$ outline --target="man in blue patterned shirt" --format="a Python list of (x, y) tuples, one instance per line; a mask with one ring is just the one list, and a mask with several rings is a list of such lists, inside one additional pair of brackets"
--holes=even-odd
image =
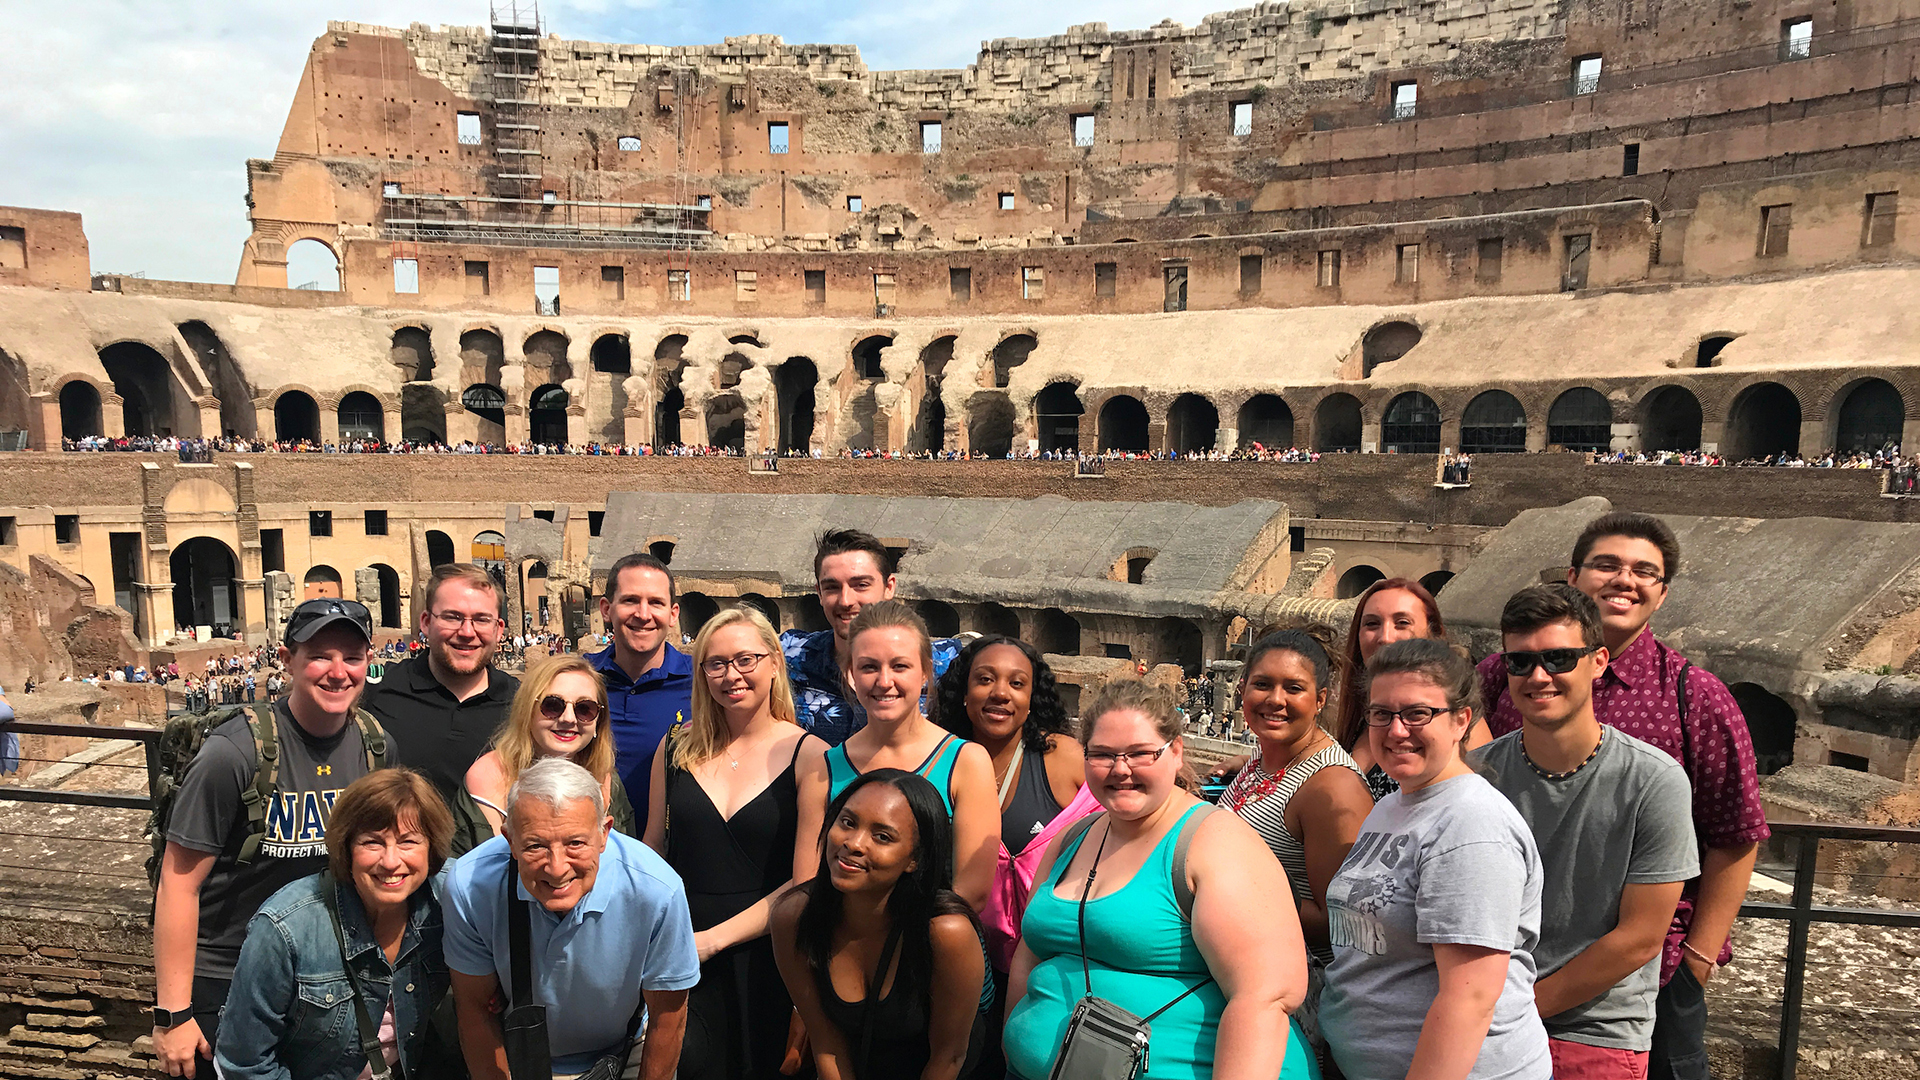
[[(820, 604), (832, 628), (814, 632), (790, 630), (780, 636), (793, 689), (797, 723), (834, 747), (866, 724), (865, 713), (846, 688), (842, 674), (849, 645), (847, 634), (857, 614), (869, 604), (893, 598), (897, 581), (893, 558), (879, 538), (855, 529), (834, 529), (821, 535), (815, 558), (816, 584)], [(933, 640), (934, 677), (942, 675), (959, 651), (960, 643), (950, 637)]]

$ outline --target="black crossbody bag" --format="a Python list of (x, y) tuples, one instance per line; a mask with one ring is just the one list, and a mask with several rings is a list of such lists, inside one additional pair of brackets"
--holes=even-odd
[[(509, 919), (509, 960), (511, 968), (511, 994), (502, 1019), (503, 1044), (511, 1080), (553, 1080), (552, 1061), (546, 1021), (546, 1007), (536, 1002), (532, 989), (529, 903), (521, 901), (516, 893), (517, 865), (510, 857), (505, 868), (505, 897)], [(640, 1005), (627, 1024), (617, 1052), (601, 1056), (577, 1080), (620, 1080), (635, 1042), (634, 1034), (645, 1012), (644, 994)]]
[[(1110, 831), (1110, 826), (1097, 847), (1078, 906), (1077, 922), (1085, 992), (1072, 1013), (1048, 1080), (1134, 1080), (1147, 1070), (1152, 1020), (1214, 980), (1209, 975), (1147, 1016), (1142, 1018), (1092, 993), (1085, 938), (1085, 906), (1096, 879), (1098, 862)], [(1182, 911), (1191, 918), (1191, 897), (1185, 886), (1185, 855), (1194, 830), (1215, 808), (1204, 803), (1181, 827), (1176, 843), (1172, 875)], [(1082, 819), (1090, 827), (1093, 817)]]
[(324, 903), (329, 915), (339, 949), (344, 972), (350, 988), (355, 1014), (357, 1040), (371, 1070), (372, 1080), (392, 1080), (397, 1070), (400, 1080), (405, 1080), (404, 1065), (396, 1070), (389, 1067), (379, 1040), (379, 1027), (371, 1018), (357, 979), (350, 964), (341, 921), (337, 891), (338, 885), (329, 874), (322, 890)]

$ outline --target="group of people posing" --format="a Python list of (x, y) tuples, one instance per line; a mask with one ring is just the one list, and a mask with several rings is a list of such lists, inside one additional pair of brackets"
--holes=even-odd
[(1257, 752), (1218, 771), (1231, 781), (1214, 807), (1187, 762), (1174, 688), (1120, 678), (1091, 693), (1074, 725), (1045, 658), (1013, 637), (937, 640), (895, 592), (893, 558), (879, 539), (851, 529), (825, 533), (813, 564), (828, 631), (780, 633), (754, 608), (724, 609), (681, 652), (673, 573), (649, 554), (616, 561), (599, 604), (612, 641), (602, 652), (537, 660), (517, 682), (490, 663), (502, 631), (495, 583), (481, 569), (441, 566), (425, 589), (424, 652), (366, 683), (370, 616), (356, 602), (322, 598), (296, 607), (285, 633), (289, 694), (214, 725), (167, 812), (155, 921), (155, 1052), (169, 1074), (305, 1080), (469, 1075), (484, 1080), (773, 1077), (1049, 1080), (1114, 1008), (1143, 1021), (1138, 1053), (1114, 1075), (1192, 1080), (1705, 1078), (1704, 1005), (1765, 830), (1745, 723), (1724, 686), (1659, 643), (1647, 627), (1680, 563), (1672, 532), (1656, 518), (1610, 513), (1577, 540), (1566, 582), (1521, 589), (1502, 614), (1504, 650), (1475, 667), (1450, 645), (1434, 598), (1413, 581), (1383, 580), (1360, 597), (1342, 648), (1326, 628), (1276, 629), (1245, 650), (1239, 697)]

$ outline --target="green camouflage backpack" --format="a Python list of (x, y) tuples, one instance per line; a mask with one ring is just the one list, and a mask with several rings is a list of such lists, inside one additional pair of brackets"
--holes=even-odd
[[(167, 720), (158, 744), (159, 773), (153, 794), (153, 809), (145, 831), (153, 847), (145, 866), (151, 887), (157, 888), (167, 842), (167, 831), (178, 793), (190, 766), (212, 732), (235, 716), (245, 716), (253, 737), (257, 760), (253, 780), (243, 793), (248, 832), (235, 862), (248, 865), (257, 855), (264, 836), (270, 800), (277, 785), (279, 760), (276, 725), (271, 702), (261, 702), (248, 706), (229, 707), (204, 714), (184, 714)], [(389, 746), (386, 734), (372, 715), (356, 706), (352, 717), (360, 726), (370, 771), (386, 767)]]

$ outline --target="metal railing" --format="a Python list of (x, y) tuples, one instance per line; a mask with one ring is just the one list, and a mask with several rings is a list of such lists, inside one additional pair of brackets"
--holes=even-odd
[(1784, 992), (1779, 1021), (1778, 1080), (1795, 1080), (1799, 1056), (1810, 929), (1813, 924), (1851, 925), (1920, 930), (1920, 909), (1896, 910), (1816, 904), (1813, 896), (1821, 841), (1920, 844), (1920, 829), (1804, 822), (1768, 822), (1775, 838), (1791, 838), (1795, 846), (1791, 902), (1746, 902), (1739, 914), (1748, 919), (1785, 920), (1788, 926)]
[[(19, 735), (46, 735), (137, 742), (143, 745), (147, 778), (147, 795), (118, 792), (80, 791), (0, 783), (0, 800), (142, 810), (151, 810), (160, 775), (159, 742), (163, 731), (159, 728), (141, 728), (78, 723), (45, 723), (14, 720), (0, 724), (0, 729)], [(104, 761), (84, 761), (82, 767), (96, 767)], [(73, 759), (45, 762), (51, 765), (73, 763)]]

